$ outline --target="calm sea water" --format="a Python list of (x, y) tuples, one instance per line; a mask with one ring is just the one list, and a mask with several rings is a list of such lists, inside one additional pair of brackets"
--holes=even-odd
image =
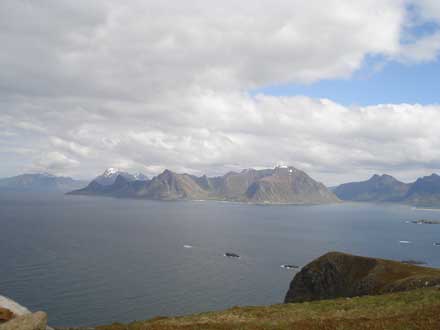
[[(317, 206), (260, 206), (215, 202), (161, 202), (68, 196), (0, 195), (0, 293), (16, 300), (34, 310), (47, 310), (51, 325), (90, 325), (149, 318), (160, 315), (173, 315), (223, 309), (237, 305), (255, 305), (281, 303), (295, 271), (279, 268), (283, 264), (303, 265), (327, 251), (334, 250), (399, 260), (406, 259), (422, 260), (435, 267), (440, 267), (440, 247), (433, 246), (433, 242), (440, 241), (440, 226), (408, 224), (404, 221), (425, 218), (440, 220), (440, 211), (414, 211), (410, 207), (394, 205), (348, 204)], [(240, 254), (241, 259), (232, 259), (222, 256), (226, 251)], [(413, 244), (400, 244), (400, 240), (410, 240)]]

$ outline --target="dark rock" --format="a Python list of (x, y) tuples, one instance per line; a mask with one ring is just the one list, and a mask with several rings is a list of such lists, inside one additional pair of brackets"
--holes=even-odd
[(434, 286), (440, 284), (440, 270), (412, 265), (389, 260), (356, 256), (337, 252), (330, 252), (313, 261), (304, 267), (295, 276), (291, 283), (285, 298), (286, 303), (338, 298), (339, 297), (352, 297), (356, 296), (380, 294), (389, 292), (402, 291), (428, 286)]
[(299, 266), (287, 264), (283, 264), (285, 265), (281, 265), (281, 268), (290, 269), (298, 269), (299, 267)]
[(4, 308), (0, 307), (0, 323), (2, 323), (8, 321), (14, 317), (14, 316), (13, 312), (6, 308)]
[(237, 254), (228, 252), (224, 254), (224, 256), (232, 258), (239, 258), (241, 257)]
[(440, 224), (440, 221), (431, 220), (423, 219), (419, 219), (421, 220), (418, 220), (410, 221), (415, 224)]

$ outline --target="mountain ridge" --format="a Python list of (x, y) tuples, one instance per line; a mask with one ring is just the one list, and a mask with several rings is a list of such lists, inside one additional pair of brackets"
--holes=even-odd
[(273, 169), (267, 169), (261, 170), (249, 169), (238, 172), (229, 172), (222, 176), (212, 177), (203, 176), (199, 177), (185, 173), (181, 174), (173, 172), (167, 169), (150, 180), (132, 180), (120, 174), (111, 185), (105, 186), (94, 180), (85, 188), (70, 192), (71, 195), (97, 195), (115, 197), (140, 198), (156, 200), (220, 200), (266, 204), (315, 204), (339, 202), (339, 199), (322, 184), (314, 180), (304, 172), (292, 167), (277, 167)]
[(402, 182), (391, 176), (386, 174), (380, 175), (375, 174), (367, 180), (363, 181), (345, 183), (331, 189), (342, 201), (371, 202), (393, 202), (423, 207), (436, 207), (440, 206), (440, 176), (434, 173), (428, 176), (418, 178), (415, 182), (409, 183)]
[(7, 192), (67, 192), (73, 189), (77, 189), (84, 185), (85, 181), (76, 180), (70, 177), (61, 176), (57, 176), (47, 173), (26, 173), (20, 175), (4, 178), (0, 178), (0, 191)]
[(358, 201), (371, 202), (369, 201), (382, 202), (388, 202), (401, 200), (407, 193), (411, 185), (402, 182), (394, 178), (393, 176), (385, 174), (380, 175), (375, 174), (367, 180), (363, 181), (344, 183), (334, 188), (334, 193), (342, 200)]

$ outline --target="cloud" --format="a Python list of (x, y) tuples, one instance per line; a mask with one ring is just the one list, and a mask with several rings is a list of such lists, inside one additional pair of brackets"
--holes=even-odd
[(410, 35), (409, 27), (440, 19), (440, 8), (428, 1), (417, 3), (417, 15), (409, 15), (412, 2), (395, 0), (265, 1), (139, 1), (76, 1), (58, 0), (28, 1), (6, 0), (0, 2), (0, 42), (7, 50), (0, 53), (0, 128), (9, 134), (0, 138), (0, 147), (5, 150), (31, 150), (27, 158), (10, 156), (11, 164), (4, 173), (23, 166), (83, 177), (96, 175), (107, 165), (154, 174), (166, 167), (179, 171), (214, 174), (245, 167), (261, 167), (284, 163), (296, 165), (328, 183), (363, 177), (377, 171), (395, 172), (408, 179), (429, 170), (439, 169), (440, 156), (435, 147), (438, 143), (435, 124), (440, 118), (438, 106), (394, 105), (350, 108), (331, 101), (300, 97), (249, 96), (247, 90), (268, 85), (291, 82), (306, 84), (324, 79), (347, 78), (362, 66), (367, 55), (379, 55), (389, 61), (421, 62), (435, 59), (440, 45), (436, 32), (426, 36)]
[(52, 151), (42, 155), (38, 155), (34, 160), (33, 166), (37, 170), (47, 170), (53, 172), (58, 172), (68, 170), (79, 165), (79, 161), (72, 159), (61, 153), (56, 151)]
[(337, 77), (347, 77), (362, 64), (364, 56), (371, 53), (394, 54), (399, 49), (399, 32), (406, 13), (400, 0), (372, 0), (356, 1), (336, 0), (307, 2), (286, 0), (266, 1), (225, 1), (219, 2), (194, 0), (182, 2), (168, 1), (132, 1), (126, 4), (119, 1), (97, 1), (92, 4), (88, 1), (47, 0), (38, 2), (6, 0), (0, 3), (0, 19), (6, 27), (0, 30), (0, 41), (9, 48), (0, 58), (3, 69), (0, 78), (3, 93), (42, 96), (69, 96), (144, 99), (193, 86), (213, 88), (246, 89), (268, 84), (293, 81), (308, 82)]
[[(440, 118), (440, 106), (429, 106), (402, 104), (379, 105), (366, 107), (347, 107), (326, 99), (318, 100), (306, 97), (278, 97), (259, 95), (252, 97), (245, 93), (204, 91), (196, 93), (189, 93), (162, 106), (166, 112), (175, 113), (177, 109), (187, 109), (182, 112), (177, 111), (180, 120), (152, 118), (149, 113), (154, 112), (156, 104), (126, 102), (122, 108), (120, 103), (108, 103), (103, 107), (111, 114), (105, 119), (92, 115), (104, 105), (92, 102), (84, 105), (91, 113), (86, 122), (78, 121), (76, 110), (65, 109), (64, 118), (54, 117), (44, 123), (52, 135), (38, 137), (39, 142), (35, 145), (35, 135), (31, 134), (19, 144), (24, 148), (34, 146), (35, 152), (32, 156), (36, 167), (82, 176), (87, 175), (91, 176), (100, 172), (104, 166), (113, 166), (154, 175), (165, 168), (197, 174), (206, 173), (213, 175), (248, 167), (271, 167), (281, 163), (295, 165), (330, 184), (355, 178), (362, 178), (376, 172), (391, 172), (407, 180), (440, 168), (438, 125)], [(139, 107), (143, 109), (134, 116), (124, 116), (126, 108), (135, 109)], [(66, 128), (64, 122), (75, 123)], [(23, 105), (21, 112), (26, 115), (26, 109)], [(40, 112), (37, 116), (51, 117)], [(28, 116), (36, 116), (30, 110)], [(53, 108), (53, 104), (49, 103), (46, 107)]]

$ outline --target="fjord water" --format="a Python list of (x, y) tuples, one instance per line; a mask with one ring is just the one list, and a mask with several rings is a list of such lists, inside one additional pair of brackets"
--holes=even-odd
[[(295, 271), (279, 268), (283, 264), (295, 264), (301, 266), (327, 251), (333, 250), (398, 260), (409, 259), (422, 260), (435, 267), (440, 266), (440, 247), (433, 246), (433, 242), (440, 241), (440, 225), (417, 225), (404, 222), (424, 218), (440, 220), (440, 211), (416, 211), (409, 207), (400, 205), (342, 204), (311, 206), (263, 206), (216, 202), (165, 202), (57, 195), (0, 195), (0, 294), (11, 297), (33, 310), (45, 310), (49, 315), (50, 324), (63, 326), (100, 324), (144, 319), (160, 315), (175, 315), (222, 309), (238, 305), (262, 305), (282, 302)], [(225, 251), (240, 254), (240, 259), (223, 257)], [(401, 240), (413, 242), (401, 245)]]

